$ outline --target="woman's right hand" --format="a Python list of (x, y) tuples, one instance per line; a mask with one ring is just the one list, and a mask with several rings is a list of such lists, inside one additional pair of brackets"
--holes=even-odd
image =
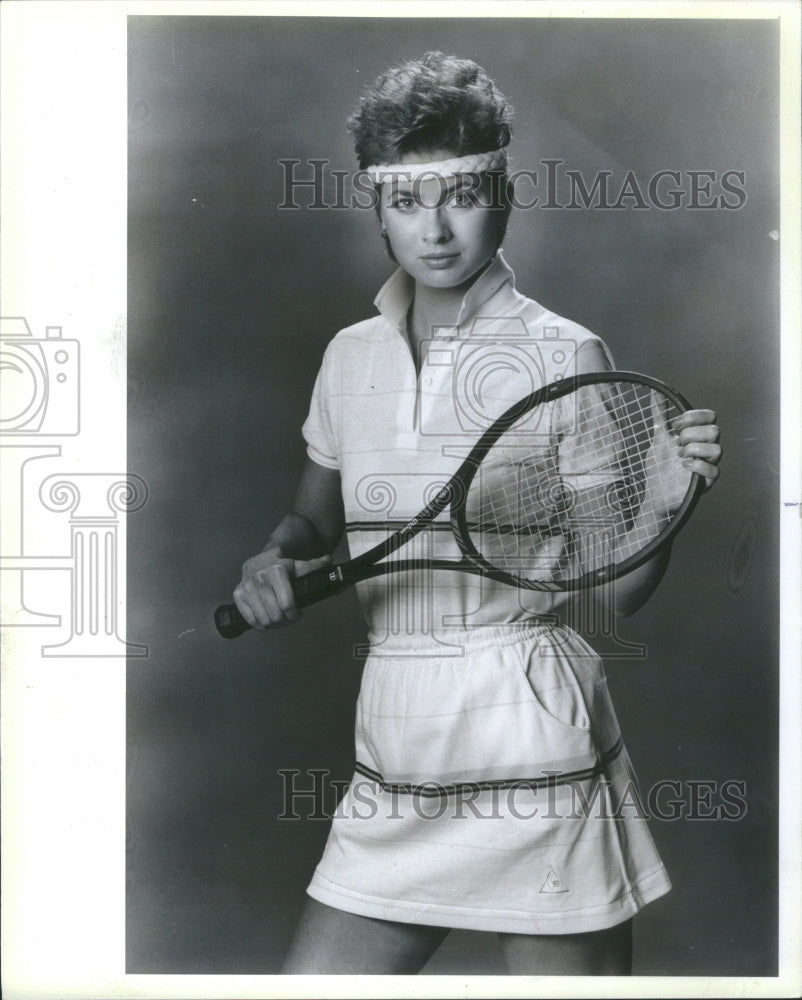
[(331, 557), (327, 555), (308, 560), (299, 560), (283, 557), (277, 548), (269, 548), (243, 563), (242, 579), (233, 592), (234, 601), (240, 612), (251, 627), (262, 631), (291, 624), (299, 619), (302, 613), (296, 604), (291, 579), (301, 576), (330, 563)]

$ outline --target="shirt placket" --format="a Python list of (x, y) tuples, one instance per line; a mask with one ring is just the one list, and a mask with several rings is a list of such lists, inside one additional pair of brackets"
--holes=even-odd
[(454, 431), (453, 375), (460, 343), (459, 327), (441, 327), (436, 330), (427, 347), (417, 378), (415, 428), (419, 437), (440, 439), (449, 437)]

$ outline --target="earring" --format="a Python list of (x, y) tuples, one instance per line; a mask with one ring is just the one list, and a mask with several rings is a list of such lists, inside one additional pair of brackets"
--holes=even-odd
[(385, 241), (387, 240), (387, 234), (386, 229), (382, 228), (381, 227), (380, 233), (380, 237)]

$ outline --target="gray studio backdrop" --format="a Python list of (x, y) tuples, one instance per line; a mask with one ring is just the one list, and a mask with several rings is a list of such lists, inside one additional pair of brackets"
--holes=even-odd
[[(368, 210), (280, 210), (285, 194), (283, 159), (324, 159), (341, 171), (354, 166), (345, 118), (364, 85), (389, 63), (440, 47), (481, 61), (516, 105), (514, 167), (540, 170), (580, 171), (586, 183), (608, 170), (613, 199), (630, 169), (642, 188), (661, 170), (678, 170), (685, 200), (675, 211), (625, 200), (623, 210), (537, 208), (514, 215), (505, 249), (522, 290), (603, 336), (621, 367), (648, 372), (674, 384), (695, 404), (716, 408), (726, 439), (723, 477), (676, 542), (670, 571), (652, 602), (610, 637), (598, 635), (622, 727), (644, 791), (667, 781), (664, 811), (684, 816), (648, 820), (675, 887), (636, 919), (636, 971), (643, 974), (770, 975), (776, 971), (778, 608), (778, 40), (777, 23), (759, 21), (448, 20), (134, 17), (129, 20), (129, 470), (147, 479), (151, 499), (128, 527), (128, 628), (130, 641), (148, 643), (149, 657), (130, 661), (128, 676), (128, 970), (135, 973), (272, 973), (277, 971), (328, 831), (325, 818), (282, 820), (283, 770), (327, 769), (334, 780), (351, 776), (352, 726), (361, 664), (351, 653), (362, 627), (353, 594), (309, 610), (296, 628), (226, 643), (212, 629), (211, 612), (230, 594), (244, 559), (259, 550), (289, 502), (304, 452), (300, 429), (323, 350), (338, 329), (373, 313), (372, 298), (391, 269)], [(495, 972), (501, 967), (491, 936), (455, 933), (428, 967), (431, 972)], [(688, 818), (715, 813), (725, 781), (743, 783), (746, 812), (733, 819)], [(715, 175), (700, 182), (691, 208), (691, 170)], [(746, 194), (725, 194), (721, 177), (730, 170), (730, 185)], [(646, 658), (629, 656), (637, 643), (647, 645)]]

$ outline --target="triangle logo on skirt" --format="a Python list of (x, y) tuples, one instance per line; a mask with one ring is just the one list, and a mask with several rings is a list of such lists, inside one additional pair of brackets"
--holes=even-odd
[(551, 865), (545, 879), (539, 891), (541, 893), (557, 893), (568, 892), (569, 890), (560, 877), (556, 873)]

